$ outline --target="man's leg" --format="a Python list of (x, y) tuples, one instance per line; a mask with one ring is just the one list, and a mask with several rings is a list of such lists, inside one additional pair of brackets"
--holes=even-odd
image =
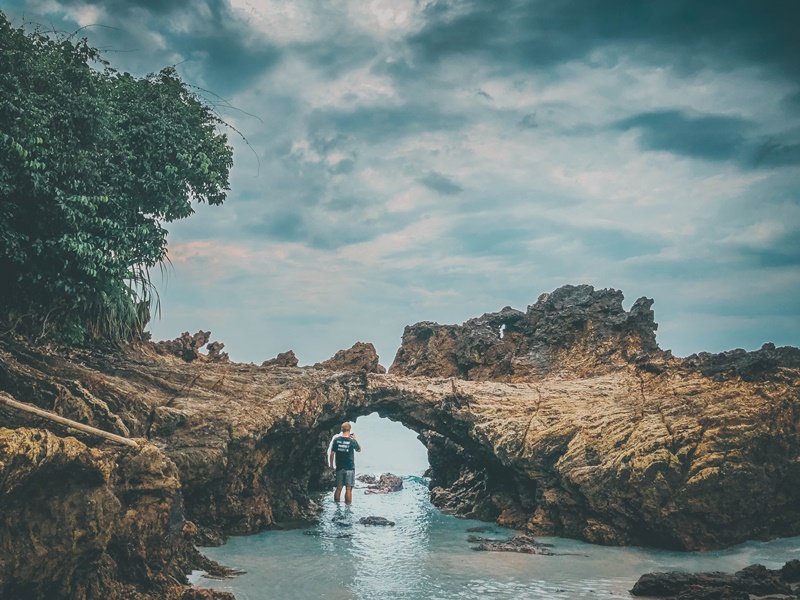
[(337, 469), (335, 472), (335, 483), (336, 487), (334, 497), (335, 502), (339, 503), (342, 489), (347, 483), (346, 478), (346, 471)]
[(344, 479), (343, 483), (346, 488), (345, 499), (346, 504), (352, 504), (352, 490), (354, 486), (355, 482), (355, 470), (348, 470), (344, 472)]

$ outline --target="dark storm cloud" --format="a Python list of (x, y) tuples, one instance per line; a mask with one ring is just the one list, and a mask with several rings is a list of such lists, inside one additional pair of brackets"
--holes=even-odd
[(671, 152), (676, 154), (709, 160), (730, 160), (740, 155), (745, 143), (745, 133), (752, 126), (749, 122), (739, 118), (713, 115), (709, 116), (691, 116), (678, 111), (659, 111), (643, 113), (620, 122), (616, 125), (620, 130), (637, 129), (640, 133), (640, 144), (645, 149)]
[(535, 113), (529, 113), (522, 117), (518, 123), (518, 126), (522, 129), (534, 129), (538, 127), (538, 121)]
[(437, 172), (432, 172), (417, 180), (429, 189), (444, 195), (456, 195), (463, 192), (463, 188), (447, 177)]
[(800, 38), (797, 34), (800, 23), (800, 2), (789, 0), (769, 0), (761, 2), (746, 0), (672, 0), (668, 2), (642, 2), (638, 0), (623, 0), (612, 3), (569, 0), (559, 2), (522, 0), (438, 1), (427, 10), (428, 24), (408, 40), (420, 58), (433, 61), (457, 54), (481, 54), (505, 65), (539, 69), (574, 60), (585, 59), (596, 49), (610, 50), (610, 56), (625, 54), (647, 62), (691, 71), (706, 67), (726, 69), (739, 64), (767, 65), (789, 77), (800, 76)]
[[(204, 0), (200, 2), (181, 0), (165, 2), (158, 0), (62, 0), (59, 5), (72, 8), (95, 7), (102, 10), (96, 27), (91, 27), (91, 40), (94, 45), (111, 52), (121, 52), (114, 60), (115, 65), (136, 62), (136, 57), (141, 56), (147, 64), (146, 71), (153, 71), (164, 66), (177, 52), (188, 62), (187, 67), (199, 61), (205, 85), (215, 94), (229, 95), (241, 90), (279, 61), (282, 55), (281, 51), (262, 36), (251, 31), (249, 24), (232, 10), (228, 0)], [(152, 39), (146, 36), (154, 31), (169, 43), (166, 50), (152, 49)], [(185, 20), (192, 25), (190, 32), (181, 33), (182, 27), (173, 29), (175, 22)]]
[(800, 113), (800, 89), (783, 98), (782, 105), (788, 110), (792, 112), (796, 112)]
[(741, 118), (717, 115), (689, 115), (680, 111), (658, 111), (643, 113), (616, 123), (615, 127), (623, 131), (633, 129), (640, 133), (639, 143), (644, 150), (664, 151), (683, 156), (711, 161), (734, 161), (743, 169), (775, 168), (800, 165), (800, 134), (793, 132), (780, 137), (747, 136), (756, 127), (753, 122)]
[(766, 167), (780, 167), (800, 165), (800, 144), (792, 141), (783, 141), (770, 139), (757, 145), (752, 153), (749, 163), (753, 168)]
[(263, 236), (280, 241), (298, 241), (305, 235), (305, 224), (301, 212), (283, 211), (280, 212), (270, 213), (268, 216), (256, 222), (245, 226), (246, 230), (259, 236)]
[(200, 4), (207, 6), (217, 16), (227, 10), (227, 2), (223, 0), (207, 0), (200, 2), (193, 0), (105, 0), (101, 1), (81, 0), (63, 0), (59, 2), (64, 6), (78, 7), (85, 6), (100, 6), (110, 13), (127, 13), (139, 9), (162, 15), (192, 7), (196, 7)]
[(323, 43), (295, 44), (287, 47), (287, 52), (291, 52), (304, 59), (306, 63), (317, 69), (328, 78), (334, 79), (345, 73), (370, 63), (378, 54), (378, 49), (373, 38), (362, 35), (357, 35), (350, 32), (345, 39), (326, 39)]
[(281, 51), (265, 42), (253, 43), (246, 41), (237, 33), (236, 29), (210, 32), (200, 36), (196, 34), (181, 36), (174, 35), (172, 39), (176, 49), (183, 55), (202, 62), (204, 75), (208, 85), (215, 94), (234, 94), (249, 85), (265, 71), (277, 64), (281, 57)]
[[(741, 248), (739, 253), (742, 258), (760, 268), (770, 268), (793, 267), (800, 266), (800, 231), (793, 231), (775, 239), (768, 247), (753, 249), (755, 248)], [(796, 298), (795, 301), (795, 311), (796, 309)]]

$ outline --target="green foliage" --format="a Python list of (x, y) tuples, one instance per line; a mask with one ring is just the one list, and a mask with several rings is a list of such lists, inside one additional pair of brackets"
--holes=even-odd
[(180, 79), (172, 67), (142, 78), (115, 71), (85, 39), (77, 41), (13, 27), (0, 11), (0, 285), (0, 318), (23, 333), (53, 336), (70, 343), (80, 343), (86, 336), (124, 340), (141, 329), (149, 317), (149, 303), (153, 293), (148, 271), (166, 258), (166, 223), (192, 215), (192, 200), (217, 205), (225, 200), (233, 154), (226, 137), (216, 129), (223, 123)]

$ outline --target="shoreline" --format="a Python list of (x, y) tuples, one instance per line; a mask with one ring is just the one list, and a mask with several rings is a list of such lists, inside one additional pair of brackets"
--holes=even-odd
[[(469, 540), (471, 528), (481, 522), (450, 518), (431, 508), (435, 514), (424, 533), (415, 534), (410, 514), (404, 518), (378, 502), (359, 506), (352, 518), (355, 523), (361, 514), (380, 514), (397, 521), (400, 536), (386, 537), (383, 532), (359, 528), (340, 529), (330, 519), (337, 514), (329, 502), (321, 522), (300, 530), (262, 532), (248, 538), (233, 538), (223, 547), (208, 549), (207, 555), (220, 562), (241, 561), (234, 565), (249, 571), (242, 580), (199, 582), (204, 587), (243, 593), (242, 597), (259, 598), (258, 589), (279, 589), (283, 597), (300, 598), (302, 594), (291, 591), (289, 583), (298, 577), (306, 564), (317, 564), (313, 577), (303, 590), (313, 596), (317, 588), (344, 595), (349, 588), (354, 597), (374, 594), (378, 588), (369, 587), (360, 577), (371, 571), (373, 563), (362, 558), (368, 554), (385, 570), (411, 569), (419, 579), (427, 581), (430, 573), (437, 573), (437, 591), (442, 598), (447, 591), (472, 598), (464, 584), (480, 578), (497, 599), (514, 598), (509, 587), (513, 582), (528, 589), (563, 589), (558, 598), (584, 598), (576, 590), (589, 585), (598, 595), (614, 593), (609, 597), (629, 597), (627, 593), (643, 574), (662, 571), (681, 572), (723, 571), (732, 573), (755, 563), (763, 564), (772, 569), (780, 569), (788, 560), (800, 558), (800, 536), (767, 542), (750, 542), (724, 550), (701, 552), (676, 552), (635, 547), (612, 547), (592, 545), (563, 538), (536, 538), (555, 554), (546, 556), (501, 553), (473, 552)], [(478, 535), (493, 538), (504, 538), (513, 532), (485, 524)], [(427, 590), (412, 587), (404, 597), (415, 600), (430, 597)], [(344, 564), (330, 555), (332, 545), (342, 545), (336, 556), (349, 556)], [(397, 555), (425, 556), (415, 562), (413, 568)], [(337, 578), (337, 570), (342, 570), (362, 583)], [(262, 568), (279, 560), (283, 568), (276, 571)], [(554, 597), (529, 593), (520, 598)], [(337, 539), (341, 531), (346, 531), (351, 537)], [(328, 560), (334, 560), (337, 567), (326, 568)], [(390, 538), (392, 551), (387, 553), (385, 547)]]

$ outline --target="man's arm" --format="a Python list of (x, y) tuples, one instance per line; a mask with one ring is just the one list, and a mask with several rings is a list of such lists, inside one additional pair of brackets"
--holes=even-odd
[(330, 468), (334, 468), (334, 456), (335, 456), (333, 448), (333, 444), (337, 437), (339, 437), (339, 434), (335, 434), (331, 439), (327, 449), (327, 453), (329, 454), (329, 464)]
[(354, 434), (351, 433), (350, 438), (355, 442), (356, 446), (355, 450), (358, 452), (361, 452), (362, 448), (360, 444), (356, 439)]

